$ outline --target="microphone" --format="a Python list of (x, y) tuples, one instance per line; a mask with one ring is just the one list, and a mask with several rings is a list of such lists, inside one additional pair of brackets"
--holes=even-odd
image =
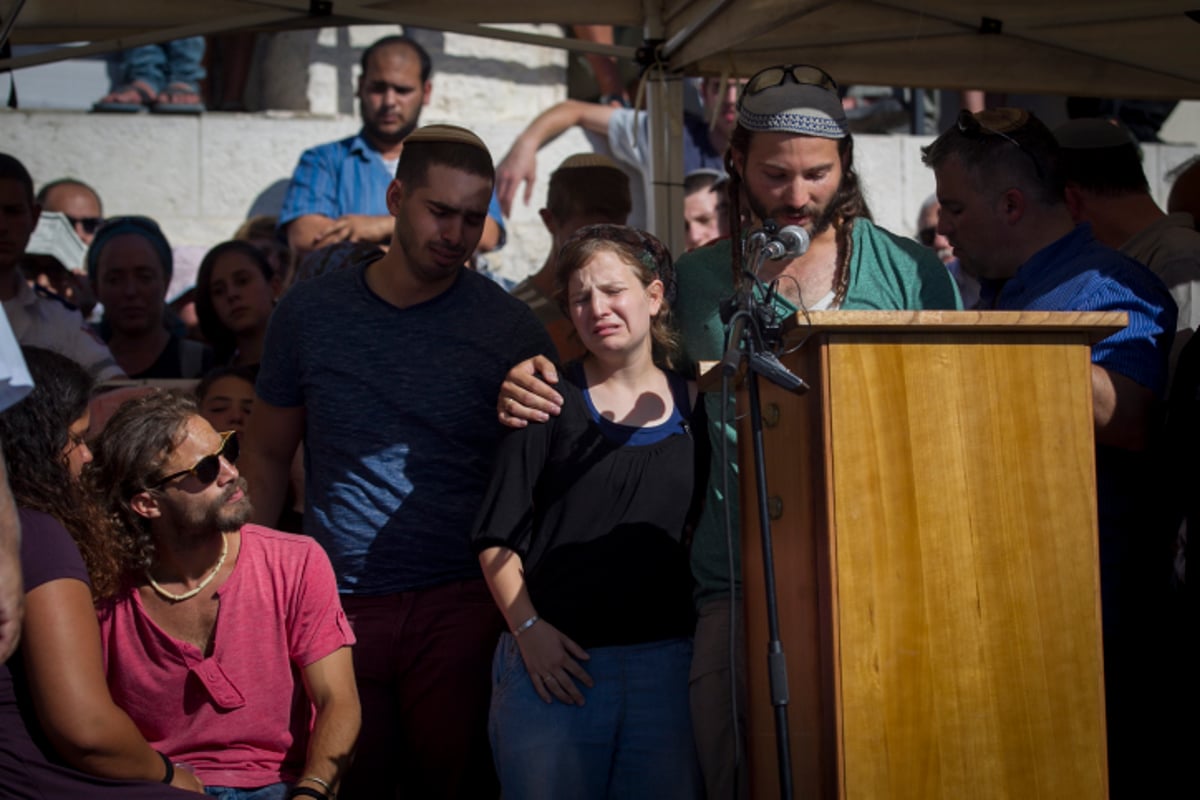
[(793, 258), (803, 255), (808, 249), (810, 242), (810, 238), (807, 232), (802, 227), (795, 225), (789, 225), (784, 227), (770, 237), (769, 241), (763, 246), (762, 250), (765, 260), (781, 260), (785, 258)]

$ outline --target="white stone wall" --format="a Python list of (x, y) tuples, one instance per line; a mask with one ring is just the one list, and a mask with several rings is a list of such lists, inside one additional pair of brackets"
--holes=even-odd
[[(208, 113), (197, 117), (95, 114), (72, 111), (0, 111), (0, 148), (25, 162), (38, 184), (69, 175), (93, 184), (103, 196), (107, 214), (146, 214), (159, 220), (172, 243), (199, 251), (228, 238), (250, 213), (275, 213), (285, 184), (304, 148), (352, 134), (359, 126), (354, 96), (362, 48), (384, 35), (401, 30), (396, 26), (360, 26), (285, 33), (264, 39), (258, 78), (249, 89), (264, 106), (281, 110), (250, 114)], [(472, 128), (487, 142), (497, 162), (532, 116), (564, 97), (564, 51), (419, 29), (413, 32), (429, 50), (434, 62), (434, 92), (422, 123), (449, 122)], [(901, 234), (912, 234), (919, 205), (933, 190), (933, 176), (920, 162), (919, 149), (929, 137), (861, 136), (856, 138), (856, 163), (877, 222)], [(492, 258), (493, 267), (516, 280), (541, 265), (550, 241), (536, 213), (544, 200), (549, 172), (568, 155), (594, 147), (581, 131), (571, 131), (542, 150), (539, 160), (539, 175), (529, 207), (518, 199), (509, 222), (509, 244)], [(1168, 188), (1165, 173), (1198, 151), (1196, 146), (1147, 146), (1146, 167), (1155, 196), (1163, 202)], [(518, 26), (554, 36), (557, 27)]]

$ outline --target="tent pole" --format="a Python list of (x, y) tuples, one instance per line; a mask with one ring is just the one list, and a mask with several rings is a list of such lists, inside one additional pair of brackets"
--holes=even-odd
[(22, 9), (25, 4), (26, 0), (17, 0), (15, 7), (7, 20), (4, 21), (2, 30), (0, 30), (0, 48), (2, 48), (7, 42), (12, 29), (15, 24), (16, 20), (20, 15)]

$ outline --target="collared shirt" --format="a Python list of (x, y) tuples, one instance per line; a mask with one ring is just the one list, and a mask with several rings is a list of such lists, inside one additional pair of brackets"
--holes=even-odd
[[(379, 152), (371, 147), (360, 132), (354, 136), (310, 148), (303, 153), (290, 181), (279, 217), (279, 225), (283, 226), (304, 215), (316, 214), (335, 219), (347, 214), (390, 216), (386, 200), (387, 189), (394, 176), (394, 168), (389, 169)], [(501, 238), (498, 247), (503, 245), (506, 237), (504, 222), (497, 198), (493, 192), (488, 213), (501, 227)]]
[(17, 296), (2, 303), (18, 342), (22, 345), (40, 347), (57, 352), (75, 361), (85, 368), (97, 382), (125, 377), (124, 373), (116, 363), (107, 347), (87, 325), (79, 312), (52, 293), (42, 289), (36, 290), (20, 279)]
[(1081, 222), (1073, 231), (1034, 254), (1002, 288), (994, 308), (1001, 310), (1084, 311), (1117, 311), (1128, 313), (1129, 326), (1092, 346), (1092, 362), (1110, 371), (1123, 375), (1163, 397), (1165, 389), (1168, 353), (1176, 325), (1176, 305), (1162, 281), (1143, 265), (1094, 239), (1090, 224)]
[(9, 323), (5, 312), (0, 311), (0, 411), (5, 410), (26, 396), (33, 389), (33, 383)]

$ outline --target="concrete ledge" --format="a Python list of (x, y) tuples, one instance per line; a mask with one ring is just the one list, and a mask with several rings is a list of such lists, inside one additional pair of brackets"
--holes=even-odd
[[(0, 113), (3, 148), (24, 162), (38, 184), (69, 175), (91, 183), (103, 195), (106, 214), (145, 214), (159, 220), (173, 245), (207, 247), (229, 238), (248, 214), (277, 212), (285, 184), (304, 148), (349, 135), (359, 128), (355, 115), (323, 116), (291, 112), (246, 114), (208, 113), (193, 118), (156, 115), (109, 115), (56, 111), (5, 111)], [(921, 164), (919, 150), (931, 137), (861, 135), (855, 139), (855, 162), (876, 221), (899, 234), (911, 235), (919, 206), (934, 189), (933, 174)], [(531, 204), (516, 201), (509, 225), (509, 246), (493, 257), (493, 267), (508, 277), (519, 279), (541, 264), (550, 241), (536, 213), (544, 202), (549, 172), (570, 154), (595, 148), (584, 133), (574, 129), (541, 150)], [(476, 129), (499, 161), (528, 120), (557, 97), (542, 87), (532, 87), (532, 97), (511, 94), (503, 115), (452, 115), (436, 104), (423, 115), (423, 123), (452, 122)], [(1153, 193), (1163, 203), (1169, 188), (1168, 172), (1200, 151), (1196, 146), (1146, 145), (1145, 162)], [(483, 97), (467, 107), (484, 108)]]

